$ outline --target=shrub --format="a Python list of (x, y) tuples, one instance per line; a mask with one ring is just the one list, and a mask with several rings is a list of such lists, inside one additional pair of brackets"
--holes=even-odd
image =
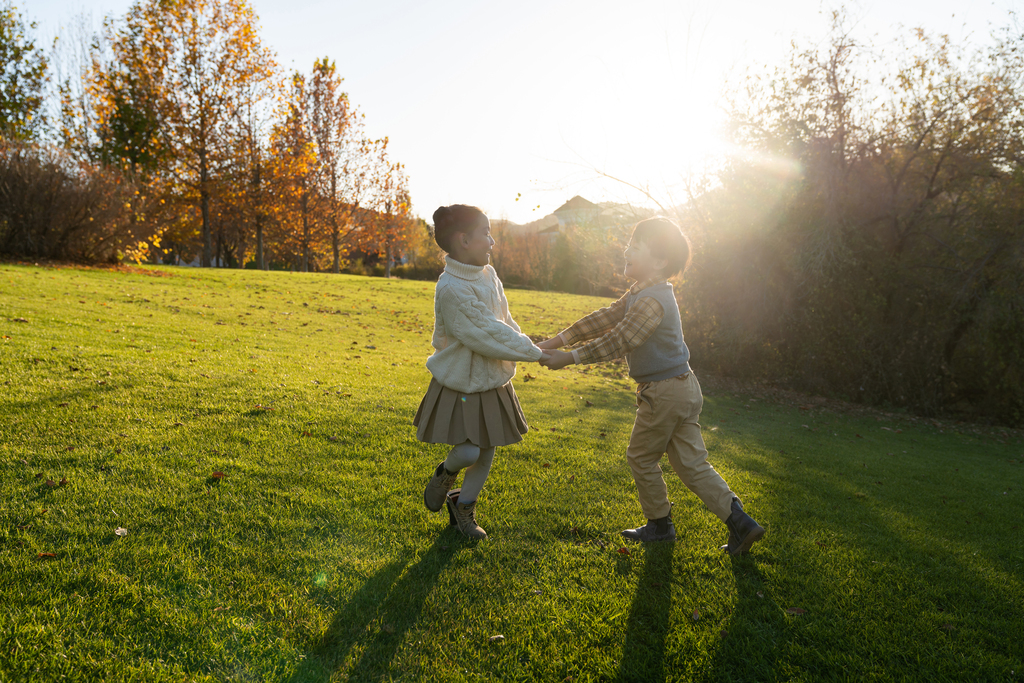
[(0, 253), (27, 258), (48, 258), (79, 261), (114, 261), (126, 255), (142, 254), (157, 234), (153, 227), (135, 218), (140, 199), (134, 186), (118, 173), (75, 161), (58, 148), (6, 142), (0, 144)]

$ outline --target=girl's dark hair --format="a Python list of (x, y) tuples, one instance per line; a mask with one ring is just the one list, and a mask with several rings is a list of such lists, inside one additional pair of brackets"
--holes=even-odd
[(433, 214), (434, 229), (433, 234), (435, 241), (441, 249), (447, 253), (451, 252), (449, 245), (452, 236), (457, 233), (469, 233), (487, 221), (486, 215), (477, 207), (467, 205), (457, 204), (455, 205), (439, 207)]
[(632, 240), (645, 244), (651, 253), (667, 260), (667, 265), (663, 272), (664, 277), (671, 277), (680, 272), (684, 272), (689, 265), (691, 257), (691, 246), (689, 240), (679, 227), (672, 221), (665, 217), (658, 216), (638, 222), (634, 228), (632, 235)]

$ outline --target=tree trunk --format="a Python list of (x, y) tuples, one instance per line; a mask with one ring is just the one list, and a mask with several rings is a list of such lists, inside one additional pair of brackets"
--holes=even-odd
[(209, 218), (209, 194), (207, 186), (207, 176), (208, 172), (205, 152), (201, 152), (200, 157), (200, 189), (202, 224), (203, 252), (201, 263), (201, 267), (210, 267), (212, 255), (212, 239)]
[(302, 212), (302, 226), (303, 234), (302, 245), (303, 249), (302, 253), (301, 272), (308, 272), (309, 258), (309, 228), (308, 205), (308, 197), (304, 194), (302, 198), (301, 210)]
[(262, 214), (258, 211), (255, 218), (256, 226), (256, 265), (258, 270), (264, 270), (264, 242), (263, 233)]
[(391, 278), (392, 251), (392, 246), (390, 240), (386, 243), (385, 278)]
[(223, 254), (223, 225), (221, 222), (218, 226), (217, 235), (216, 249), (217, 267), (223, 267), (224, 263)]
[(340, 256), (339, 231), (335, 219), (332, 229), (333, 264), (332, 269), (333, 274), (340, 274)]

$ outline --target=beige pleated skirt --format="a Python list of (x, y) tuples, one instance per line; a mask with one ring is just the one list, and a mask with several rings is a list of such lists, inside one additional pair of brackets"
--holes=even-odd
[(417, 438), (423, 442), (457, 445), (468, 441), (482, 448), (505, 446), (521, 441), (523, 436), (529, 429), (511, 382), (495, 389), (482, 392), (465, 394), (445, 387), (432, 378), (426, 393), (421, 402), (413, 423), (417, 428)]

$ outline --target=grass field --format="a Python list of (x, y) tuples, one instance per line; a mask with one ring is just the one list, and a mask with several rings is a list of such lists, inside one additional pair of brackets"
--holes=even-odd
[[(769, 532), (750, 555), (733, 559), (719, 552), (727, 531), (674, 476), (667, 476), (679, 538), (674, 544), (623, 547), (618, 531), (643, 521), (623, 454), (634, 411), (632, 385), (616, 366), (552, 371), (521, 363), (515, 384), (533, 431), (517, 446), (500, 449), (477, 514), (490, 539), (470, 543), (422, 506), (422, 487), (446, 448), (416, 442), (411, 420), (427, 383), (433, 283), (337, 276), (192, 269), (109, 271), (2, 264), (0, 271), (0, 681), (104, 680), (317, 681), (824, 681), (1011, 681), (1024, 679), (1023, 449), (1020, 434), (784, 400), (765, 390), (705, 387), (704, 428), (713, 463)], [(509, 290), (512, 312), (527, 333), (548, 335), (605, 300)]]

